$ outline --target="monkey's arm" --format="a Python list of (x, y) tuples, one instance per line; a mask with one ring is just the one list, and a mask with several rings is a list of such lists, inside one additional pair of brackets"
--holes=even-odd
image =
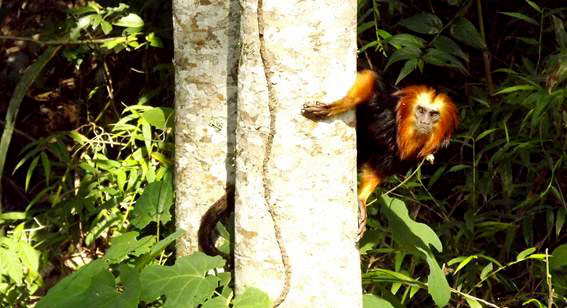
[(365, 70), (357, 73), (355, 82), (345, 96), (339, 100), (327, 105), (319, 102), (305, 104), (302, 109), (302, 114), (306, 117), (312, 119), (320, 119), (330, 117), (342, 113), (370, 100), (374, 94), (377, 76), (375, 72), (371, 70)]

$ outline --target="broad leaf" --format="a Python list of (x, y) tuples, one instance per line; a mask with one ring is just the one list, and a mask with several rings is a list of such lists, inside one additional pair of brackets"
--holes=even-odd
[(167, 173), (162, 180), (151, 183), (145, 188), (143, 193), (137, 200), (132, 214), (133, 214), (132, 224), (141, 230), (151, 222), (161, 223), (165, 224), (171, 220), (170, 208), (173, 202), (173, 189), (172, 176), (171, 172), (167, 172)]
[(451, 27), (450, 30), (451, 35), (458, 40), (472, 47), (479, 49), (486, 49), (486, 44), (479, 33), (474, 26), (470, 21), (463, 17), (458, 17), (455, 21)]
[(385, 40), (387, 42), (395, 46), (405, 47), (409, 47), (422, 48), (424, 47), (425, 40), (422, 39), (416, 36), (409, 34), (404, 33), (400, 34), (397, 34), (392, 36)]
[(242, 295), (235, 298), (234, 308), (268, 308), (272, 307), (272, 303), (268, 295), (264, 292), (258, 289), (254, 288), (247, 288)]
[(155, 237), (151, 235), (144, 237), (138, 241), (137, 237), (139, 232), (128, 232), (119, 236), (112, 238), (110, 248), (107, 250), (105, 255), (111, 262), (116, 263), (121, 261), (126, 258), (130, 254), (136, 256), (138, 256), (149, 251), (152, 246), (155, 242)]
[(37, 306), (38, 308), (78, 307), (84, 308), (113, 307), (138, 307), (141, 289), (138, 273), (125, 265), (120, 266), (120, 278), (122, 282), (122, 291), (118, 292), (114, 277), (103, 259), (98, 259), (84, 266), (61, 281), (51, 289), (41, 300)]
[(138, 15), (131, 13), (126, 16), (122, 17), (113, 23), (115, 25), (125, 27), (142, 27), (144, 24), (144, 22)]
[(415, 32), (425, 34), (435, 34), (439, 33), (443, 25), (441, 20), (436, 16), (432, 14), (423, 12), (402, 20), (401, 20), (399, 24)]
[(178, 308), (187, 307), (195, 307), (203, 303), (213, 295), (215, 290), (219, 285), (219, 278), (215, 276), (206, 276), (206, 273), (210, 270), (224, 266), (225, 261), (220, 256), (210, 257), (200, 252), (198, 252), (192, 255), (179, 258), (174, 266), (151, 265), (145, 268), (141, 274), (142, 290), (142, 300), (148, 303), (153, 301), (162, 296), (166, 298), (164, 307), (174, 307)]
[(388, 61), (384, 69), (385, 70), (387, 70), (389, 66), (395, 63), (400, 61), (407, 60), (416, 59), (420, 57), (421, 51), (419, 48), (413, 47), (403, 47), (403, 48), (396, 50), (388, 59)]
[(462, 63), (457, 58), (450, 54), (446, 52), (439, 49), (433, 48), (428, 48), (423, 58), (424, 62), (435, 65), (445, 67), (456, 68), (462, 72), (466, 72), (466, 69)]
[(386, 300), (379, 297), (373, 294), (364, 294), (363, 297), (363, 308), (394, 308), (394, 307), (391, 303)]

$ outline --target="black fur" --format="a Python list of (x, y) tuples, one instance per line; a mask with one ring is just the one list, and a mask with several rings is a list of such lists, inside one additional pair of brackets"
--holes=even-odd
[(394, 174), (404, 173), (413, 166), (415, 165), (415, 160), (400, 160), (398, 153), (398, 146), (396, 141), (397, 131), (396, 117), (395, 110), (398, 98), (391, 96), (391, 91), (382, 91), (378, 91), (385, 94), (375, 94), (368, 103), (360, 105), (356, 108), (357, 126), (357, 149), (358, 153), (357, 162), (359, 167), (367, 163), (370, 168), (375, 169), (382, 179)]

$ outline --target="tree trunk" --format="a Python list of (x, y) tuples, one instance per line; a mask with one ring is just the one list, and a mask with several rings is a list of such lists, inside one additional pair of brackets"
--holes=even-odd
[(265, 291), (275, 300), (283, 290), (285, 278), (281, 254), (268, 208), (273, 208), (291, 268), (290, 289), (282, 307), (362, 307), (359, 253), (355, 242), (357, 227), (355, 124), (354, 114), (350, 112), (324, 122), (313, 122), (301, 116), (301, 106), (308, 101), (330, 102), (343, 96), (354, 80), (356, 56), (356, 2), (337, 0), (304, 1), (296, 0), (264, 0), (260, 24), (264, 24), (263, 39), (258, 36), (257, 0), (242, 0), (241, 34), (242, 46), (238, 80), (238, 113), (236, 137), (235, 277), (237, 294), (250, 285)]
[(239, 54), (237, 50), (239, 31), (239, 6), (236, 0), (215, 0), (209, 1), (173, 0), (175, 73), (176, 95), (176, 141), (176, 219), (178, 227), (188, 232), (177, 244), (177, 254), (181, 256), (189, 254), (197, 250), (197, 232), (202, 214), (217, 200), (222, 197), (228, 182), (233, 182), (234, 176), (233, 165), (236, 94), (236, 72)]

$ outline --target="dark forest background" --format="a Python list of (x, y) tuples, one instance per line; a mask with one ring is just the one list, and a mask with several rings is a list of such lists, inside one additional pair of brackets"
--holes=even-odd
[[(173, 242), (182, 234), (175, 230), (170, 210), (173, 202), (173, 52), (171, 3), (163, 1), (0, 0), (0, 125), (4, 130), (0, 147), (0, 306), (11, 307), (122, 306), (161, 306), (174, 297), (171, 291), (151, 283), (154, 276), (168, 277), (168, 268), (198, 276), (186, 286), (193, 297), (178, 299), (207, 307), (227, 307), (233, 298), (229, 273), (204, 274), (226, 261), (197, 254), (175, 260)], [(447, 92), (460, 108), (460, 128), (448, 148), (437, 154), (435, 164), (424, 163), (404, 176), (390, 178), (370, 206), (369, 229), (361, 244), (366, 307), (429, 307), (443, 302), (443, 293), (451, 294), (450, 307), (567, 307), (567, 153), (567, 5), (561, 1), (527, 0), (486, 1), (474, 0), (415, 1), (409, 0), (358, 0), (358, 63), (379, 72), (384, 83), (397, 87), (422, 82)], [(398, 202), (409, 211), (408, 218), (383, 210), (386, 202)], [(253, 289), (242, 296), (266, 304), (266, 295)], [(415, 228), (427, 230), (415, 238), (404, 237), (400, 230)], [(420, 240), (437, 249), (418, 250), (414, 244)], [(219, 226), (222, 236), (230, 238), (230, 231)], [(207, 288), (191, 292), (205, 283)]]

